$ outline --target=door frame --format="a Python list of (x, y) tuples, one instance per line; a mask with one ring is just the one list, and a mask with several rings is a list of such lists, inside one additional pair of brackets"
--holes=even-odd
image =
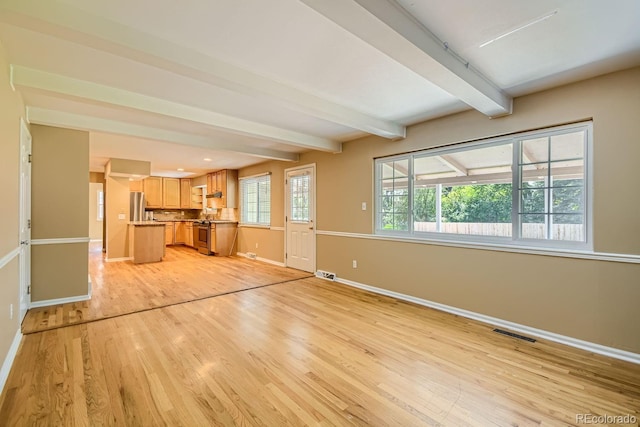
[[(19, 192), (20, 204), (19, 208), (20, 228), (20, 251), (19, 286), (19, 320), (21, 323), (31, 304), (30, 282), (31, 274), (31, 224), (28, 223), (31, 221), (31, 160), (28, 160), (29, 190), (25, 191), (25, 186), (23, 180), (24, 169), (23, 154), (24, 145), (28, 142), (31, 146), (27, 155), (31, 156), (33, 143), (31, 135), (25, 121), (21, 117), (20, 122), (20, 188)], [(26, 225), (28, 231), (28, 236), (24, 241), (22, 231)]]
[(317, 210), (316, 205), (316, 195), (317, 191), (316, 178), (316, 163), (311, 163), (290, 168), (284, 169), (284, 242), (284, 263), (285, 267), (289, 267), (287, 255), (288, 251), (288, 243), (289, 223), (287, 219), (288, 216), (289, 200), (288, 174), (294, 171), (304, 169), (311, 169), (312, 195), (311, 194), (312, 204), (312, 208), (310, 212), (311, 221), (313, 222), (313, 248), (314, 252), (312, 260), (312, 272), (315, 273), (317, 266), (317, 221), (316, 214)]

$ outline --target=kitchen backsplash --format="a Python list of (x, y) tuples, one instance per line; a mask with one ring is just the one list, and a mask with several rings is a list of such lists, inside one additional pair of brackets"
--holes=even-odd
[(237, 221), (237, 209), (229, 208), (224, 208), (220, 209), (207, 209), (206, 214), (199, 210), (183, 209), (179, 210), (165, 209), (161, 209), (147, 210), (146, 216), (151, 212), (153, 213), (153, 219), (163, 221), (169, 220), (192, 219), (199, 219), (203, 218), (225, 220)]

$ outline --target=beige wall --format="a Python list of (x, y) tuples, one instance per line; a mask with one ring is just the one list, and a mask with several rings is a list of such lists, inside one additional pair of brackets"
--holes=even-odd
[[(640, 315), (636, 305), (640, 298), (640, 264), (634, 264), (448, 247), (425, 244), (317, 235), (317, 268), (337, 273), (339, 277), (564, 335), (633, 352), (640, 353)], [(637, 172), (640, 161), (640, 144), (636, 143), (640, 129), (640, 67), (514, 99), (514, 113), (510, 116), (492, 120), (473, 110), (408, 127), (406, 139), (395, 142), (372, 136), (345, 143), (341, 154), (309, 153), (302, 155), (299, 164), (317, 163), (317, 230), (369, 234), (374, 230), (373, 182), (373, 159), (377, 157), (584, 120), (593, 118), (594, 136), (594, 245), (597, 252), (640, 255), (640, 203)], [(239, 171), (243, 176), (294, 166), (289, 163), (270, 162)], [(272, 203), (272, 209), (278, 209), (276, 221), (282, 216), (282, 193)], [(281, 176), (272, 178), (272, 189), (284, 188)], [(251, 241), (243, 235), (243, 243), (250, 252)], [(358, 270), (351, 267), (352, 259), (358, 260)], [(361, 202), (367, 202), (368, 211), (361, 211)]]
[(103, 184), (99, 183), (89, 182), (89, 236), (91, 240), (102, 240), (103, 232), (103, 221), (98, 219), (98, 193), (103, 190)]
[[(129, 221), (129, 205), (130, 201), (129, 197), (130, 191), (128, 178), (116, 177), (107, 176), (105, 185), (106, 205), (105, 217), (106, 225), (106, 259), (112, 260), (130, 257), (129, 256), (128, 225)], [(119, 218), (119, 214), (124, 214), (124, 219)]]
[[(279, 262), (284, 262), (284, 231), (248, 227), (240, 227), (238, 235), (238, 252), (243, 253), (251, 252), (256, 253), (259, 257)], [(276, 162), (268, 162), (262, 164), (249, 167), (240, 170), (238, 174), (239, 178), (270, 172), (271, 174), (271, 227), (284, 227), (284, 170), (294, 166), (294, 163)], [(239, 198), (238, 218), (240, 218), (241, 212), (241, 203)]]
[[(88, 132), (46, 126), (32, 125), (31, 130), (33, 142), (32, 183), (32, 239), (56, 239), (89, 238), (89, 136)], [(88, 287), (88, 243), (62, 243), (60, 244), (36, 245), (32, 246), (32, 301), (36, 302), (52, 299), (77, 297), (87, 295)]]
[(31, 298), (33, 302), (44, 301), (66, 298), (87, 296), (89, 290), (88, 269), (88, 257), (89, 247), (88, 243), (69, 243), (65, 244), (37, 245), (32, 246), (32, 293)]
[[(20, 118), (24, 116), (24, 105), (19, 93), (13, 91), (9, 84), (9, 65), (6, 60), (5, 48), (0, 43), (0, 201), (0, 260), (4, 259), (6, 263), (0, 266), (0, 366), (4, 363), (10, 347), (13, 340), (19, 330), (19, 256), (9, 257), (11, 253), (19, 248), (19, 168)], [(14, 315), (12, 320), (9, 316), (9, 305), (14, 306)]]

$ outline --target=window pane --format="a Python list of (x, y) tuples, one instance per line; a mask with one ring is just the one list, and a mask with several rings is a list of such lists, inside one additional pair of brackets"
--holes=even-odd
[[(522, 214), (521, 233), (522, 238), (548, 239), (572, 241), (585, 241), (584, 229), (585, 197), (584, 162), (585, 132), (581, 130), (577, 132), (573, 131), (543, 139), (523, 141), (521, 149), (523, 162), (541, 160), (531, 158), (542, 153), (544, 146), (550, 153), (546, 162), (520, 166), (522, 180), (521, 184), (519, 212)], [(531, 225), (533, 219), (536, 224), (546, 224), (543, 231)]]
[(522, 141), (521, 160), (521, 164), (531, 164), (541, 162), (547, 162), (549, 159), (549, 138), (545, 137), (540, 138), (536, 138), (524, 140)]
[(261, 176), (261, 177), (242, 179), (240, 188), (241, 196), (241, 212), (240, 219), (242, 223), (261, 225), (270, 225), (270, 176)]
[(512, 232), (511, 220), (512, 204), (512, 184), (472, 184), (470, 185), (460, 185), (443, 188), (442, 199), (442, 232), (449, 233), (494, 236), (511, 236)]
[(546, 215), (522, 215), (521, 223), (522, 227), (521, 232), (521, 237), (528, 239), (545, 239), (547, 234), (547, 230)]
[(309, 221), (309, 191), (310, 175), (302, 175), (298, 176), (293, 176), (289, 178), (290, 192), (291, 197), (290, 202), (291, 210), (290, 215), (292, 221), (302, 221), (306, 222)]
[(551, 160), (578, 159), (584, 158), (584, 142), (585, 138), (584, 131), (580, 131), (559, 135), (551, 136)]
[(378, 162), (379, 178), (379, 193), (377, 197), (378, 203), (378, 227), (382, 230), (387, 230), (408, 231), (409, 227), (409, 183), (408, 179), (409, 169), (409, 159), (398, 159), (385, 162)]

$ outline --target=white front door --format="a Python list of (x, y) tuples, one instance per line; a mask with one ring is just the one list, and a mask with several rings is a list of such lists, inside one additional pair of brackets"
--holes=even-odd
[(20, 256), (20, 305), (19, 309), (20, 321), (22, 323), (30, 304), (31, 239), (31, 153), (32, 141), (31, 136), (25, 123), (21, 119), (20, 144), (20, 156), (21, 160), (20, 167)]
[(315, 252), (316, 248), (315, 235), (315, 164), (298, 168), (287, 169), (285, 180), (285, 232), (286, 236), (285, 259), (286, 266), (310, 272), (315, 272)]

